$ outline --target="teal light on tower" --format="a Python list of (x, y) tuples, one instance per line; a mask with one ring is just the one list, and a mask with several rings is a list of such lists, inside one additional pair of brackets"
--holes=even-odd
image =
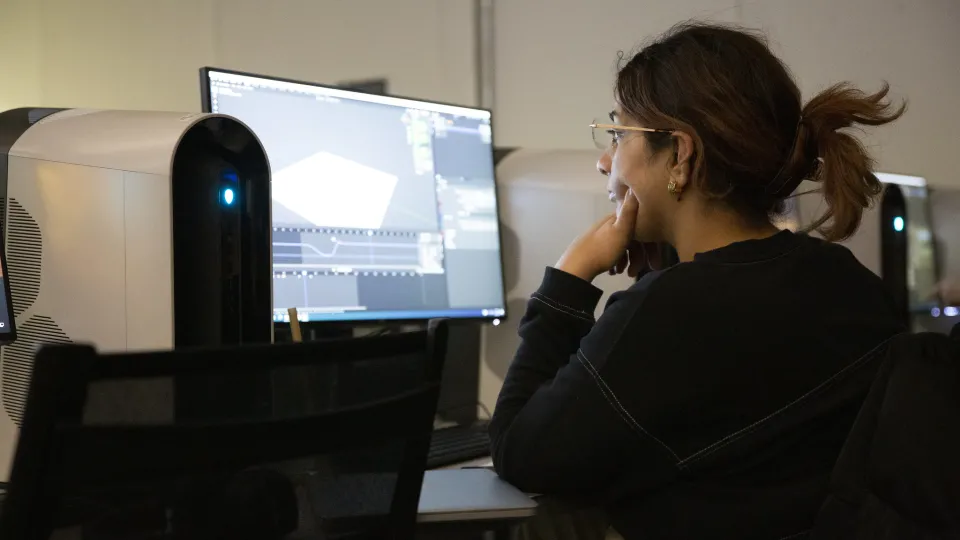
[(221, 190), (221, 199), (222, 203), (226, 206), (232, 206), (234, 203), (236, 198), (236, 194), (234, 189), (230, 187), (226, 187)]

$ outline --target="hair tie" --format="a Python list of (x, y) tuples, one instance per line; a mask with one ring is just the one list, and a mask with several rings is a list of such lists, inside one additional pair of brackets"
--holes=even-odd
[[(778, 198), (786, 197), (795, 189), (800, 182), (796, 182), (796, 184), (791, 186), (789, 192), (783, 194), (784, 188), (789, 184), (790, 177), (783, 175), (790, 161), (794, 150), (798, 141), (800, 130), (804, 120), (802, 113), (798, 120), (793, 139), (789, 147), (788, 156), (786, 160), (776, 174), (771, 182), (765, 187), (765, 192)], [(801, 177), (800, 181), (804, 180)]]

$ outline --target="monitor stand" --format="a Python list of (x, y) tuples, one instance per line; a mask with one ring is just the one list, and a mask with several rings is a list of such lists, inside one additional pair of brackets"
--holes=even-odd
[[(478, 421), (479, 389), (479, 377), (481, 361), (482, 330), (483, 322), (450, 320), (447, 351), (443, 372), (437, 411), (437, 416), (441, 423), (463, 426), (473, 425)], [(301, 323), (303, 341), (309, 341), (341, 338), (365, 334), (364, 330), (347, 324)], [(294, 386), (303, 386), (304, 373), (300, 373), (295, 381), (275, 376), (272, 384), (275, 396), (284, 396)], [(289, 324), (275, 324), (275, 343), (291, 342)], [(387, 327), (380, 331), (403, 331), (405, 327)], [(321, 388), (325, 382), (319, 379), (312, 383)]]
[(460, 425), (472, 425), (478, 421), (477, 410), (480, 402), (479, 393), (479, 379), (481, 359), (482, 331), (482, 323), (450, 321), (447, 352), (443, 373), (437, 411), (438, 418), (443, 422), (448, 422)]
[[(333, 339), (349, 338), (354, 336), (354, 326), (349, 324), (335, 323), (301, 322), (302, 341), (319, 341)], [(288, 323), (274, 323), (274, 343), (288, 343), (293, 341), (291, 330), (291, 325)]]
[[(475, 424), (478, 420), (478, 408), (480, 401), (479, 383), (481, 362), (482, 330), (483, 322), (449, 320), (448, 342), (437, 410), (437, 416), (440, 423), (467, 426)], [(363, 335), (367, 333), (364, 327), (354, 327), (348, 324), (310, 323), (301, 323), (304, 341), (332, 339)], [(400, 325), (370, 329), (372, 333), (385, 332), (401, 332), (411, 328), (422, 328), (422, 325)], [(290, 341), (289, 324), (276, 324), (275, 329), (277, 342)]]

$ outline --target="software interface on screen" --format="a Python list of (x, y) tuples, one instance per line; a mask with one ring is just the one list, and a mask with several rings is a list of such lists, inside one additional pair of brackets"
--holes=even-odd
[(296, 307), (302, 321), (336, 320), (416, 319), (433, 317), (494, 318), (505, 314), (489, 111), (485, 111), (312, 86), (250, 76), (209, 71), (210, 111), (231, 115), (246, 123), (260, 137), (270, 160), (272, 176), (274, 311), (276, 321), (288, 321), (287, 308)]

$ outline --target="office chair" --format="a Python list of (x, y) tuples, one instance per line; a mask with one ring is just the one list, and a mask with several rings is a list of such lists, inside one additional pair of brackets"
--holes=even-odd
[(949, 337), (936, 333), (902, 334), (891, 341), (884, 360), (839, 456), (831, 477), (829, 493), (809, 537), (814, 540), (882, 539), (960, 539), (960, 425), (960, 328), (958, 324)]
[[(37, 356), (0, 527), (0, 537), (9, 540), (47, 540), (54, 531), (80, 530), (83, 540), (136, 539), (408, 538), (412, 538), (446, 346), (446, 324), (434, 320), (425, 331), (365, 338), (278, 345), (256, 345), (198, 350), (101, 354), (86, 346), (43, 347)], [(186, 419), (178, 416), (174, 403), (178, 385), (199, 378), (257, 374), (271, 381), (295, 379), (298, 372), (308, 381), (327, 379), (312, 392), (285, 386), (266, 396), (252, 392), (244, 417), (213, 409), (205, 418), (194, 409)]]

